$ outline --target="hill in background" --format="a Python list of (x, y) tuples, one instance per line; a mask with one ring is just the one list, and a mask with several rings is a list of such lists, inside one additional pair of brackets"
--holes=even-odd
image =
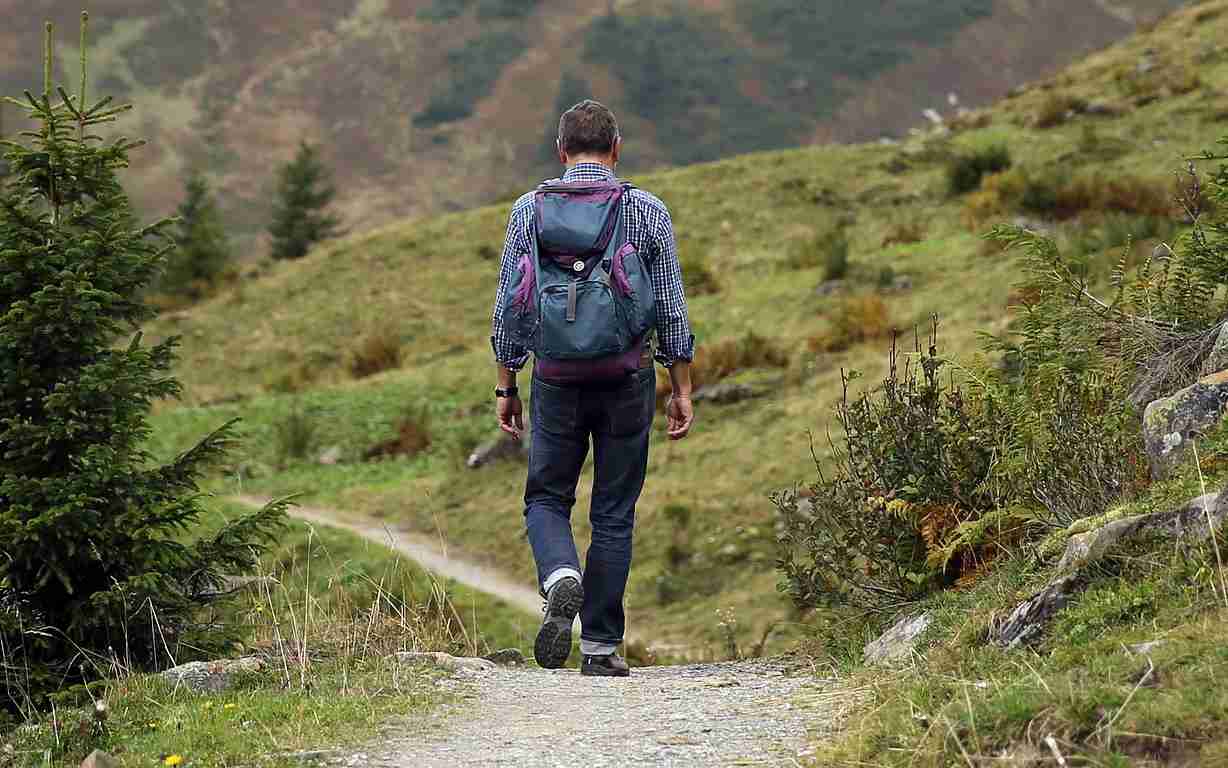
[[(590, 94), (611, 103), (626, 124), (628, 173), (828, 140), (867, 140), (905, 133), (928, 107), (951, 112), (949, 93), (970, 105), (986, 103), (1132, 31), (1136, 25), (1181, 4), (1175, 0), (890, 0), (854, 3), (802, 0), (621, 0), (602, 3), (554, 0), (94, 0), (96, 93), (135, 100), (140, 113), (129, 129), (152, 141), (134, 171), (134, 198), (150, 212), (166, 212), (179, 195), (185, 166), (200, 165), (217, 178), (234, 231), (254, 233), (264, 224), (271, 175), (303, 139), (321, 143), (337, 174), (345, 217), (356, 228), (405, 216), (473, 207), (555, 171), (549, 142), (559, 110)], [(0, 0), (0, 15), (25, 21), (0, 28), (0, 93), (15, 95), (41, 82), (38, 22), (47, 17), (72, 30), (82, 0)], [(59, 58), (70, 81), (77, 52), (65, 47)]]

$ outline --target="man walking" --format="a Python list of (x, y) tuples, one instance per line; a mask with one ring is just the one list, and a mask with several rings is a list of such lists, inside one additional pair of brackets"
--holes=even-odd
[[(562, 668), (570, 654), (572, 625), (577, 612), (581, 619), (582, 675), (627, 676), (630, 668), (617, 653), (625, 634), (623, 601), (631, 560), (635, 507), (646, 476), (649, 436), (655, 409), (654, 333), (656, 359), (669, 370), (674, 392), (667, 407), (668, 436), (675, 441), (687, 437), (692, 425), (690, 364), (694, 350), (672, 222), (662, 201), (617, 179), (614, 173), (622, 147), (615, 115), (600, 103), (585, 100), (563, 114), (556, 146), (565, 174), (518, 199), (510, 215), (495, 305), (492, 342), (498, 366), (497, 415), (501, 429), (519, 439), (525, 427), (516, 375), (534, 353), (530, 415), (532, 437), (525, 500), (526, 527), (547, 607), (535, 644), (535, 658), (543, 668)], [(591, 510), (592, 542), (582, 571), (570, 524), (575, 492), (591, 441), (595, 466)]]

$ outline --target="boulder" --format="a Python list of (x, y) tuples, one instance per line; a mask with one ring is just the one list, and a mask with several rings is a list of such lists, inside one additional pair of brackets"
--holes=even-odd
[(822, 283), (816, 288), (815, 293), (821, 297), (827, 297), (837, 295), (845, 292), (848, 286), (847, 281), (838, 279), (836, 280), (827, 280)]
[(765, 393), (759, 389), (747, 384), (728, 382), (724, 382), (699, 388), (692, 395), (692, 403), (708, 402), (715, 404), (731, 404), (754, 398), (762, 397)]
[(1228, 369), (1228, 323), (1224, 323), (1220, 329), (1210, 351), (1202, 364), (1201, 375), (1205, 377)]
[(489, 464), (505, 460), (526, 461), (528, 456), (530, 436), (527, 430), (518, 441), (505, 433), (501, 432), (494, 438), (476, 448), (466, 461), (469, 469), (476, 469)]
[(1186, 457), (1194, 439), (1220, 422), (1228, 405), (1228, 370), (1202, 379), (1197, 383), (1168, 397), (1156, 400), (1147, 406), (1143, 418), (1144, 439), (1153, 477), (1160, 479), (1166, 478)]
[(237, 659), (202, 662), (192, 662), (175, 667), (161, 673), (163, 677), (177, 686), (182, 685), (197, 693), (218, 693), (229, 689), (239, 675), (261, 671), (265, 666), (264, 660), (257, 657), (246, 657)]
[(866, 664), (881, 664), (903, 660), (910, 657), (920, 636), (932, 623), (932, 613), (926, 612), (921, 614), (902, 618), (890, 629), (877, 639), (867, 644), (864, 649), (864, 660)]
[(334, 466), (340, 463), (343, 454), (341, 446), (332, 446), (321, 453), (317, 460), (318, 464), (325, 466)]
[(485, 673), (496, 669), (496, 663), (485, 659), (457, 657), (442, 652), (402, 652), (394, 655), (394, 659), (399, 663), (410, 666), (431, 667), (453, 672)]
[(524, 655), (519, 649), (513, 648), (500, 650), (486, 655), (482, 658), (497, 665), (504, 666), (523, 666), (526, 662)]
[(80, 763), (80, 768), (120, 768), (120, 762), (108, 753), (101, 750), (95, 749)]

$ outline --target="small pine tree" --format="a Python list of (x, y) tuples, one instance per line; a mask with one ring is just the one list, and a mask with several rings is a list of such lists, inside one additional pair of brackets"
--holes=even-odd
[(276, 259), (299, 259), (306, 255), (312, 246), (339, 233), (340, 221), (326, 210), (334, 199), (336, 191), (329, 178), (328, 170), (321, 161), (316, 147), (303, 141), (295, 158), (279, 171), (278, 187), (270, 231), (272, 238), (272, 256)]
[(176, 246), (168, 261), (167, 268), (159, 284), (161, 292), (194, 300), (202, 299), (212, 288), (215, 281), (230, 260), (230, 250), (225, 231), (207, 180), (200, 172), (192, 172), (185, 181), (185, 196), (177, 211), (177, 222), (171, 236)]
[(284, 520), (284, 503), (274, 504), (202, 538), (193, 529), (202, 510), (197, 482), (207, 465), (222, 456), (232, 436), (225, 425), (168, 464), (157, 466), (143, 447), (150, 432), (147, 417), (152, 401), (177, 394), (180, 386), (170, 374), (176, 340), (146, 347), (137, 326), (152, 314), (140, 297), (173, 247), (165, 233), (167, 222), (139, 227), (115, 173), (141, 143), (122, 139), (107, 144), (91, 131), (128, 111), (105, 100), (86, 102), (85, 19), (83, 15), (81, 93), (73, 97), (52, 85), (52, 27), (47, 25), (44, 94), (17, 102), (40, 127), (24, 141), (3, 144), (13, 172), (0, 194), (0, 446), (0, 707), (26, 707), (61, 685), (92, 677), (116, 663), (143, 669), (217, 648), (221, 635), (200, 621), (200, 608), (220, 585), (223, 572), (250, 568), (266, 539)]

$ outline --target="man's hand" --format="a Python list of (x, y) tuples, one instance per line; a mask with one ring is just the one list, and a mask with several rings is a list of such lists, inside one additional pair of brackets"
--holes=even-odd
[(688, 435), (694, 422), (693, 407), (689, 395), (671, 395), (666, 410), (668, 425), (668, 435), (670, 439), (675, 441), (685, 439)]
[(518, 441), (524, 431), (522, 399), (518, 396), (510, 397), (497, 399), (497, 418), (501, 430), (510, 435)]

